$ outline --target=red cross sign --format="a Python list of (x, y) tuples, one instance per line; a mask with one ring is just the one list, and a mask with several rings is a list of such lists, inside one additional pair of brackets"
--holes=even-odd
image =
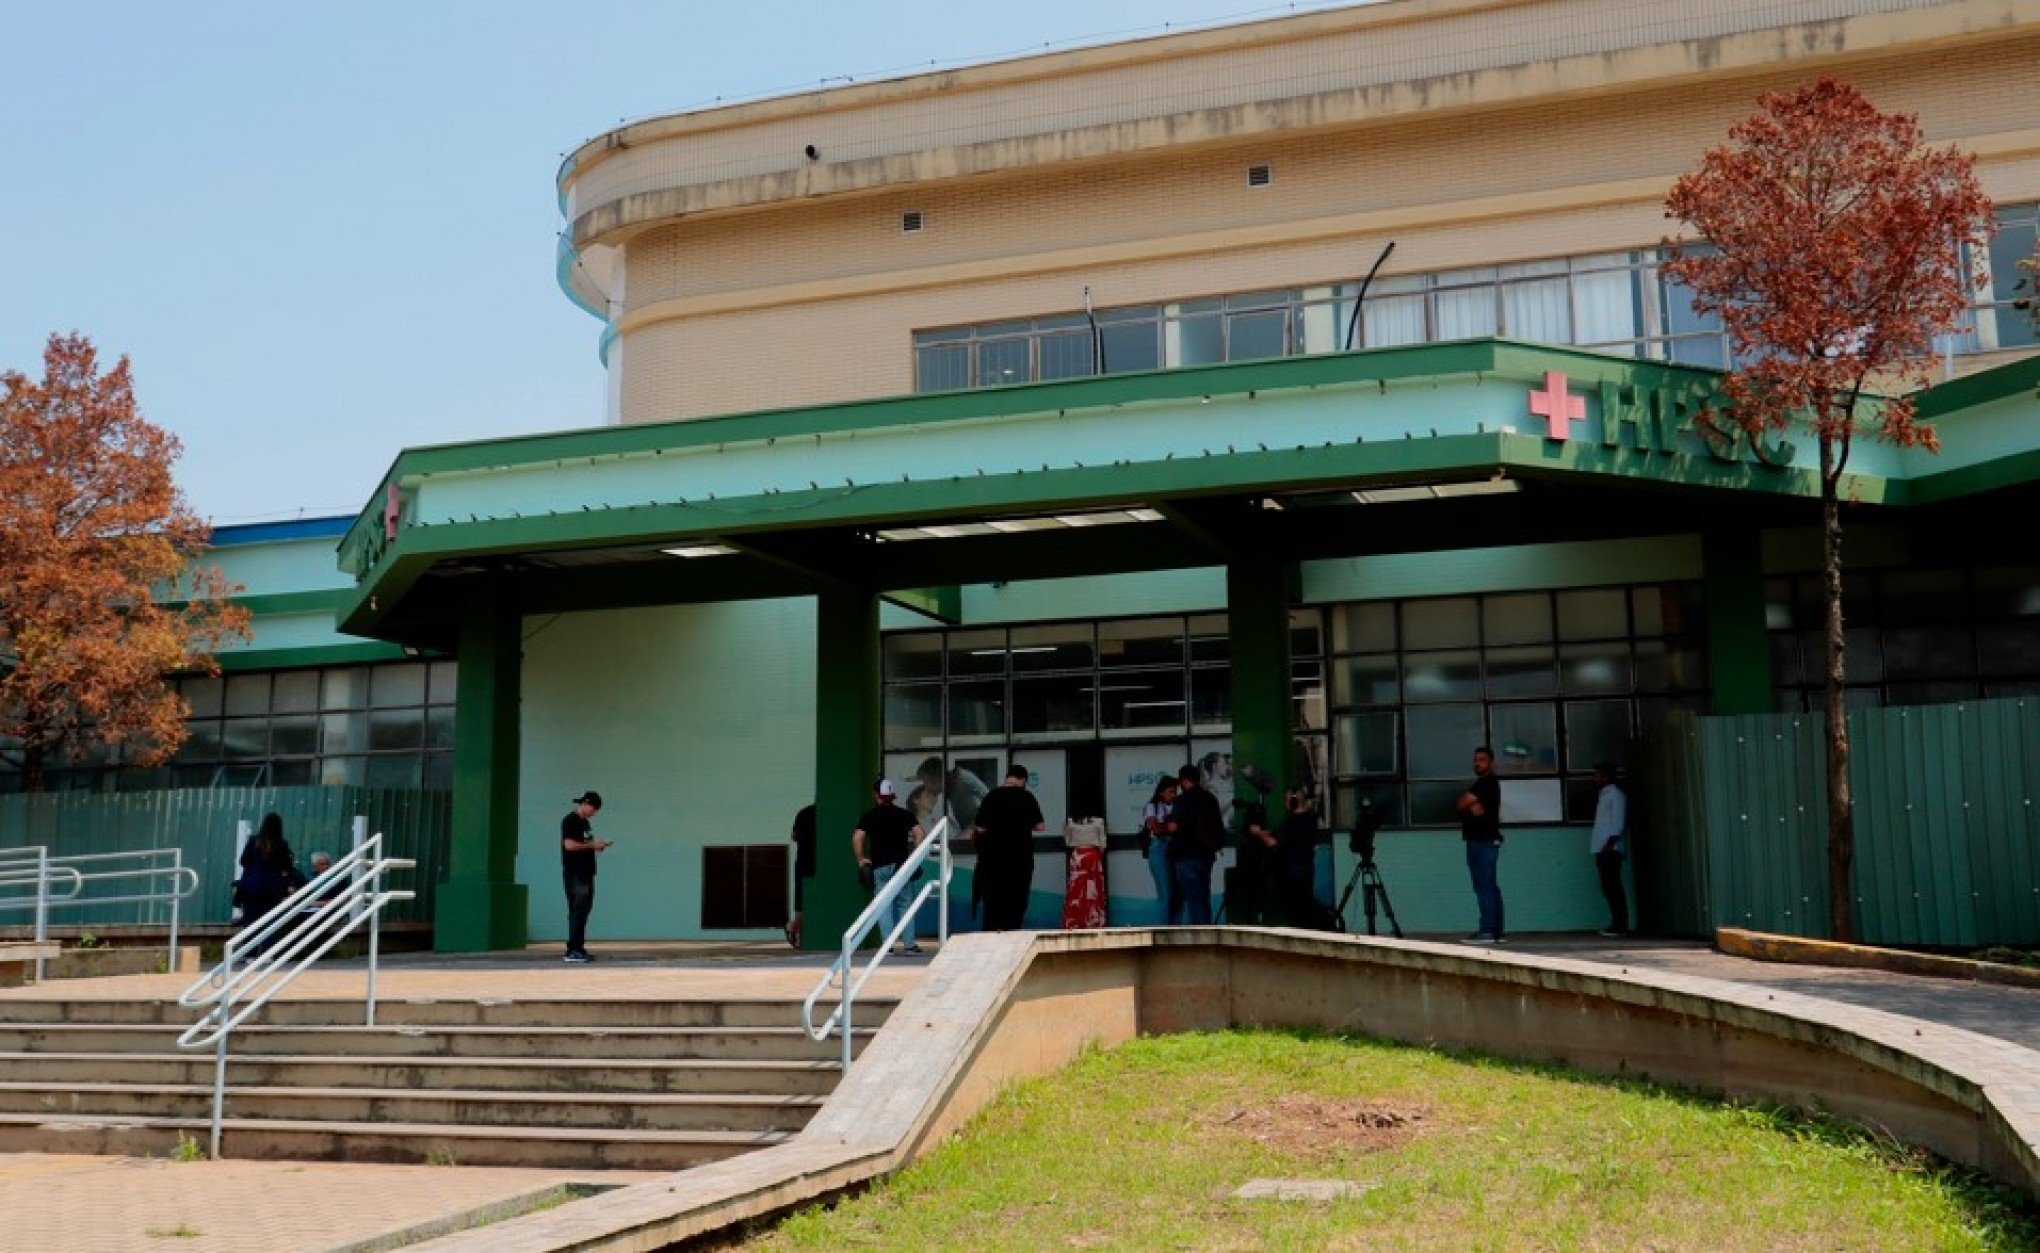
[(1547, 438), (1562, 440), (1568, 439), (1569, 423), (1576, 420), (1584, 421), (1585, 415), (1585, 398), (1569, 394), (1567, 377), (1563, 372), (1549, 371), (1544, 374), (1545, 388), (1544, 392), (1532, 391), (1529, 396), (1528, 405), (1531, 415), (1547, 418)]

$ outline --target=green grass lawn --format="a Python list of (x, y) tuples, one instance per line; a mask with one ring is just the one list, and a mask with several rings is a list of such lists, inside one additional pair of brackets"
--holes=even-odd
[[(1776, 1110), (1731, 1106), (1678, 1091), (1547, 1067), (1348, 1038), (1255, 1031), (1151, 1038), (1084, 1057), (1067, 1070), (1008, 1091), (955, 1138), (887, 1184), (830, 1208), (811, 1208), (756, 1236), (748, 1247), (934, 1249), (1763, 1249), (2040, 1249), (2040, 1212), (2013, 1194), (1868, 1131)], [(1254, 1178), (1345, 1180), (1372, 1186), (1360, 1196), (1327, 1202), (1232, 1199), (1231, 1192)]]

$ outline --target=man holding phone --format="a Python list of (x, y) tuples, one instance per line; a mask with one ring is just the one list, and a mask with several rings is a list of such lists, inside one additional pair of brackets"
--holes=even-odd
[(593, 906), (597, 854), (611, 848), (611, 842), (595, 839), (591, 819), (602, 807), (602, 798), (598, 792), (589, 789), (572, 802), (574, 808), (562, 819), (561, 836), (563, 875), (568, 917), (567, 950), (563, 958), (569, 964), (586, 964), (592, 960), (585, 948), (586, 925)]

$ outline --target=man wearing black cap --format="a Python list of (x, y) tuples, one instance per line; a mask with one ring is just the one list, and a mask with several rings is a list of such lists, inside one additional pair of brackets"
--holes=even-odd
[(593, 906), (597, 854), (609, 848), (610, 842), (595, 839), (590, 819), (602, 808), (602, 797), (591, 789), (573, 800), (574, 809), (563, 818), (561, 826), (562, 865), (568, 917), (567, 949), (564, 959), (567, 963), (584, 964), (592, 960), (585, 948), (586, 925)]

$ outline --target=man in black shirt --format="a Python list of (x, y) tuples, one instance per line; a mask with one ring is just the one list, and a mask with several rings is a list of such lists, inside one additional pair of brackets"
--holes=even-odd
[(561, 825), (562, 866), (568, 916), (568, 936), (564, 961), (583, 965), (592, 959), (585, 949), (586, 924), (593, 905), (597, 854), (608, 849), (611, 842), (594, 839), (591, 819), (602, 807), (600, 793), (590, 790), (573, 800), (574, 809), (563, 818)]
[(1189, 925), (1208, 925), (1212, 922), (1210, 886), (1213, 865), (1224, 841), (1225, 821), (1216, 798), (1202, 785), (1202, 773), (1196, 765), (1187, 764), (1179, 770), (1180, 795), (1169, 821), (1170, 838), (1167, 842), (1179, 896)]
[(1286, 925), (1303, 928), (1332, 930), (1329, 912), (1319, 901), (1316, 892), (1316, 860), (1320, 834), (1316, 798), (1311, 788), (1291, 788), (1286, 797), (1286, 813), (1276, 833)]
[(1498, 944), (1504, 940), (1503, 900), (1497, 877), (1498, 857), (1503, 838), (1500, 828), (1500, 786), (1493, 773), (1493, 755), (1490, 747), (1477, 748), (1472, 759), (1476, 778), (1455, 802), (1461, 818), (1468, 865), (1479, 913), (1479, 930), (1466, 941), (1475, 944)]
[(1282, 897), (1282, 870), (1277, 855), (1278, 841), (1274, 824), (1270, 821), (1267, 801), (1275, 795), (1274, 780), (1255, 763), (1247, 763), (1238, 770), (1237, 777), (1249, 790), (1235, 797), (1234, 806), (1239, 812), (1238, 869), (1228, 895), (1229, 921), (1241, 924), (1279, 924), (1283, 920), (1275, 914)]
[(977, 807), (972, 834), (977, 846), (976, 878), (985, 906), (985, 931), (1007, 931), (1021, 928), (1031, 886), (1034, 859), (1033, 836), (1045, 828), (1045, 818), (1035, 797), (1027, 788), (1028, 770), (1017, 762), (1006, 769), (1003, 785), (988, 793)]
[[(853, 835), (853, 851), (860, 868), (872, 872), (875, 889), (883, 891), (913, 849), (925, 836), (923, 829), (908, 811), (897, 806), (897, 788), (891, 780), (881, 778), (874, 786), (875, 805), (862, 816)], [(906, 916), (907, 889), (904, 885), (901, 894), (895, 897), (881, 914), (880, 924), (889, 936)], [(910, 923), (903, 933), (906, 952), (919, 953), (915, 923)]]

